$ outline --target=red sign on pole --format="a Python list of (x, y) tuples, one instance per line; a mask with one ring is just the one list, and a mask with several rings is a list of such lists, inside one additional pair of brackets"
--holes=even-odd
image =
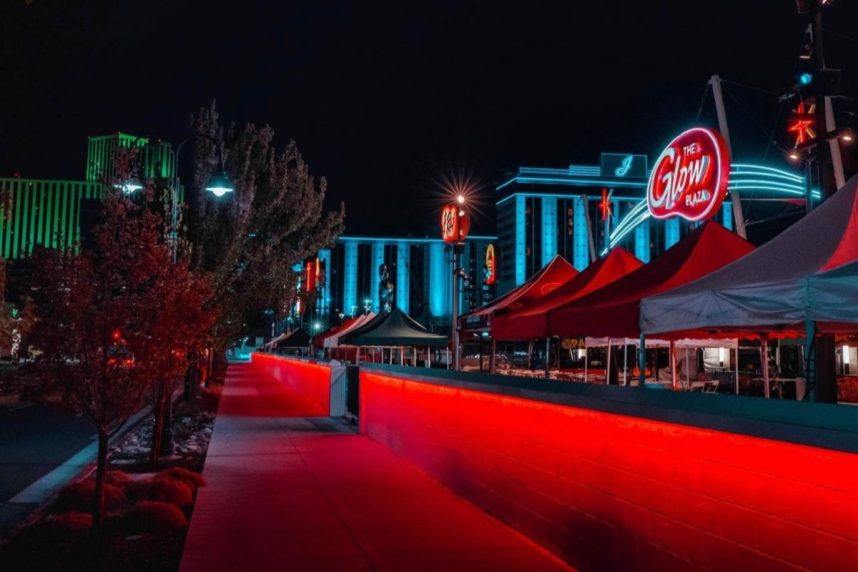
[(698, 127), (687, 130), (672, 140), (656, 160), (651, 173), (647, 189), (647, 205), (652, 217), (662, 219), (678, 216), (690, 221), (700, 221), (712, 217), (721, 205), (727, 193), (730, 165), (729, 150), (718, 132), (711, 129)]
[(462, 207), (454, 202), (443, 207), (441, 215), (441, 235), (443, 240), (446, 244), (463, 243), (469, 231), (470, 223), (469, 217)]

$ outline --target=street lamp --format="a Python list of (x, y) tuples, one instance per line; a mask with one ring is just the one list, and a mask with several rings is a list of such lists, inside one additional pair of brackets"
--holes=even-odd
[(188, 136), (177, 145), (173, 155), (174, 159), (173, 163), (174, 173), (171, 202), (171, 248), (174, 262), (178, 254), (178, 216), (179, 160), (181, 151), (185, 144), (194, 139), (205, 139), (214, 144), (217, 149), (220, 169), (204, 189), (219, 198), (234, 190), (224, 167), (224, 151), (219, 141), (206, 134), (199, 133)]

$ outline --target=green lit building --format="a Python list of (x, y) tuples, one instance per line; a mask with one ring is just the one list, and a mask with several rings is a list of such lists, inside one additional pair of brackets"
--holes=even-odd
[(141, 179), (172, 179), (175, 172), (174, 155), (171, 144), (117, 132), (112, 135), (89, 137), (84, 180), (67, 180), (0, 178), (0, 193), (4, 198), (0, 220), (0, 256), (8, 260), (28, 256), (37, 244), (55, 248), (70, 248), (79, 242), (81, 231), (81, 206), (89, 199), (100, 199), (103, 189), (103, 182), (116, 179), (114, 160), (118, 148), (139, 148), (138, 163)]

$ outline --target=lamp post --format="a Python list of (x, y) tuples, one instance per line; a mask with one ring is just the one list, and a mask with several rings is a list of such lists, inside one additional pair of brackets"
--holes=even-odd
[(460, 264), (460, 258), (470, 226), (470, 220), (465, 208), (466, 198), (464, 194), (460, 193), (456, 197), (455, 202), (447, 205), (442, 209), (441, 224), (442, 238), (445, 243), (451, 246), (452, 250), (453, 279), (452, 306), (452, 332), (453, 354), (453, 369), (457, 372), (460, 368), (460, 340), (458, 322), (460, 282), (462, 271)]
[(179, 164), (180, 153), (185, 144), (192, 140), (199, 139), (205, 139), (213, 143), (218, 150), (219, 170), (211, 179), (205, 187), (206, 191), (211, 192), (214, 196), (219, 198), (234, 191), (228, 176), (224, 168), (224, 153), (221, 144), (211, 136), (204, 134), (193, 134), (182, 140), (177, 146), (173, 154), (173, 162), (174, 174), (171, 192), (171, 226), (170, 231), (171, 251), (174, 263), (178, 255), (178, 214)]

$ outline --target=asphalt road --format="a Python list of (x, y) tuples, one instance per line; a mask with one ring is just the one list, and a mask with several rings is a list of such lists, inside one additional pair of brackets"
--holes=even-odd
[(0, 537), (28, 514), (36, 505), (7, 502), (23, 489), (69, 459), (89, 444), (96, 437), (92, 425), (85, 419), (51, 407), (32, 405), (26, 405), (0, 410)]

